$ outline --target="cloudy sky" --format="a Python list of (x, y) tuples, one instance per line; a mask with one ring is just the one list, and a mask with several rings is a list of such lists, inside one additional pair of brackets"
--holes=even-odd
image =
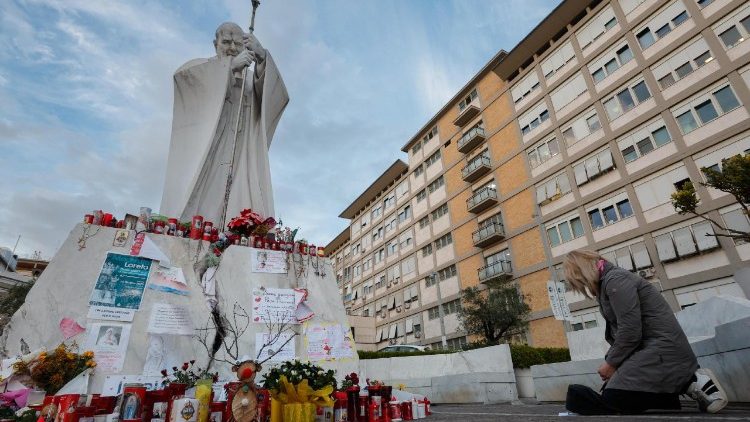
[[(12, 247), (20, 234), (18, 253), (25, 256), (36, 250), (51, 258), (76, 222), (93, 209), (102, 209), (119, 217), (144, 205), (159, 210), (170, 135), (172, 99), (172, 72), (189, 59), (213, 56), (212, 37), (217, 25), (230, 19), (247, 27), (250, 0), (185, 0), (177, 1), (5, 0), (0, 5), (0, 246)], [(399, 148), (500, 49), (509, 50), (557, 4), (558, 0), (264, 0), (257, 14), (256, 35), (273, 54), (292, 97), (279, 126), (270, 155), (277, 214), (289, 225), (302, 227), (303, 236), (316, 244), (326, 244), (348, 224), (336, 216), (397, 158), (406, 158)]]

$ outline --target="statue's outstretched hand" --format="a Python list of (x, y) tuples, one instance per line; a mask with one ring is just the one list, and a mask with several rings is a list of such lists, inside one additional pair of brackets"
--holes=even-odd
[(254, 60), (254, 56), (252, 52), (244, 48), (238, 55), (232, 58), (231, 64), (232, 70), (236, 72), (241, 71), (250, 65)]

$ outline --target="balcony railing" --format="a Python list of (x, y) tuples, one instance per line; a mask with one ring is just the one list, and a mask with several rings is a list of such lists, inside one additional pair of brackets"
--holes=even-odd
[(491, 187), (486, 186), (474, 193), (474, 195), (467, 200), (467, 207), (468, 211), (476, 214), (498, 203), (497, 190)]
[(484, 127), (477, 127), (470, 130), (463, 135), (459, 140), (457, 146), (459, 152), (466, 153), (472, 150), (486, 139)]
[(464, 181), (469, 182), (473, 182), (491, 170), (491, 160), (487, 155), (483, 154), (476, 157), (469, 161), (467, 165), (462, 169), (462, 177)]
[(479, 229), (472, 234), (474, 245), (478, 247), (483, 247), (488, 246), (504, 238), (505, 236), (503, 223), (498, 222), (487, 223), (482, 224)]
[(473, 119), (480, 113), (480, 109), (475, 105), (470, 103), (463, 108), (459, 113), (458, 117), (454, 121), (455, 126), (463, 126), (470, 122)]
[(490, 283), (508, 280), (513, 277), (511, 262), (502, 260), (478, 269), (479, 281), (482, 283)]

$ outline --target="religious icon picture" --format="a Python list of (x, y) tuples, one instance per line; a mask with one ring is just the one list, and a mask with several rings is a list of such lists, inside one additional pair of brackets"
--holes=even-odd
[(102, 325), (97, 335), (96, 346), (104, 346), (115, 347), (119, 345), (122, 332), (122, 326), (110, 326)]
[(124, 247), (128, 241), (129, 235), (130, 234), (129, 230), (123, 229), (118, 229), (115, 234), (113, 244), (114, 247)]

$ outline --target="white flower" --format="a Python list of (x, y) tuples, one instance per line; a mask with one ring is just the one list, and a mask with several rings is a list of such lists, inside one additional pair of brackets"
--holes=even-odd
[(15, 412), (17, 417), (21, 417), (24, 413), (31, 410), (29, 407), (24, 407)]

